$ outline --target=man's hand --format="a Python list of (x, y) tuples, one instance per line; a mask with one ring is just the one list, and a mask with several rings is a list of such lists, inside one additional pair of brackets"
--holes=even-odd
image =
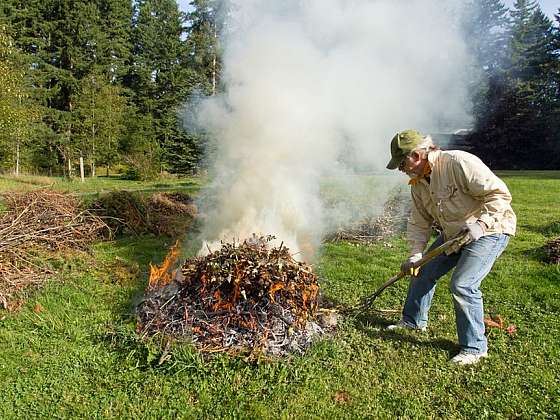
[(401, 272), (408, 275), (416, 276), (418, 273), (420, 268), (414, 268), (414, 263), (418, 262), (422, 257), (422, 253), (418, 253), (410, 256), (401, 266)]
[(469, 237), (469, 241), (468, 242), (476, 241), (477, 240), (483, 236), (485, 232), (485, 226), (482, 221), (478, 221), (474, 223), (465, 224), (462, 229), (463, 232), (468, 233)]

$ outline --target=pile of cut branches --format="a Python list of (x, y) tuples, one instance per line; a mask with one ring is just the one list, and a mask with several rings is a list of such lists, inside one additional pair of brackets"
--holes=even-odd
[(91, 243), (103, 235), (110, 235), (111, 231), (103, 220), (89, 211), (81, 208), (79, 200), (70, 195), (48, 190), (38, 190), (33, 192), (19, 193), (11, 192), (2, 194), (2, 199), (6, 209), (0, 216), (0, 299), (4, 302), (17, 290), (28, 285), (40, 282), (52, 272), (47, 265), (41, 264), (40, 259), (35, 257), (36, 252), (66, 249), (84, 249)]
[(158, 235), (162, 234), (172, 237), (178, 237), (185, 233), (197, 214), (197, 208), (192, 198), (186, 194), (177, 192), (175, 193), (157, 193), (152, 195), (148, 201), (147, 208), (147, 215), (148, 225), (151, 231)]
[(53, 250), (66, 248), (83, 249), (89, 244), (100, 236), (101, 231), (110, 234), (107, 224), (99, 217), (87, 210), (81, 209), (80, 201), (71, 195), (48, 190), (40, 190), (26, 193), (3, 193), (2, 198), (7, 210), (0, 218), (0, 253), (11, 252), (18, 252), (22, 249), (38, 245)]
[(240, 244), (222, 243), (221, 249), (203, 257), (190, 258), (173, 273), (170, 269), (178, 255), (177, 247), (173, 249), (160, 268), (153, 267), (145, 298), (138, 308), (138, 331), (145, 337), (158, 334), (192, 341), (202, 352), (261, 353), (272, 355), (284, 355), (291, 352), (303, 352), (315, 336), (324, 331), (317, 322), (319, 284), (311, 266), (294, 260), (286, 246), (272, 247), (270, 243), (272, 237), (254, 237)]
[(353, 223), (348, 226), (339, 229), (331, 235), (326, 238), (327, 241), (344, 241), (356, 243), (370, 243), (386, 239), (403, 230), (409, 213), (408, 201), (400, 194), (395, 193), (384, 205), (382, 214), (378, 216), (369, 217)]
[(180, 192), (172, 193), (157, 193), (147, 197), (140, 194), (123, 191), (117, 191), (101, 196), (92, 206), (95, 212), (106, 219), (111, 228), (118, 234), (132, 233), (137, 234), (151, 233), (176, 237), (183, 235), (196, 217), (197, 209), (192, 198), (188, 195)]
[(558, 237), (547, 242), (544, 247), (548, 258), (548, 262), (552, 264), (560, 264), (560, 237)]

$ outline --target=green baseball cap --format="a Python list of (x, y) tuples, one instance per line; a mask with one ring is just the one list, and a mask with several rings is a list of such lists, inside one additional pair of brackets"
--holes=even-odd
[(409, 129), (398, 133), (392, 138), (391, 145), (391, 159), (385, 168), (389, 169), (396, 169), (407, 155), (424, 141), (424, 138), (421, 133), (416, 130)]

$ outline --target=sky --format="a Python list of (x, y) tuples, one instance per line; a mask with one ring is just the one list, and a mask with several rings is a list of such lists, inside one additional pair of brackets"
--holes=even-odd
[[(540, 4), (542, 10), (545, 14), (551, 18), (553, 18), (553, 15), (558, 12), (558, 10), (560, 7), (560, 1), (558, 0), (541, 0), (537, 2)], [(506, 0), (505, 3), (507, 7), (512, 8), (512, 6), (514, 2), (514, 0)], [(187, 0), (181, 0), (184, 2)]]
[[(541, 8), (545, 14), (551, 18), (553, 18), (553, 15), (558, 12), (558, 10), (560, 7), (560, 0), (540, 0), (538, 3), (540, 4)], [(181, 10), (186, 11), (191, 0), (178, 0), (178, 3)], [(515, 0), (505, 0), (505, 5), (511, 8)]]

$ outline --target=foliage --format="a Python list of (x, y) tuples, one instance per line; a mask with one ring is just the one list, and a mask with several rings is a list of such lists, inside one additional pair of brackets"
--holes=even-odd
[[(185, 34), (185, 15), (179, 11), (175, 0), (141, 0), (136, 3), (133, 39), (135, 62), (128, 80), (129, 86), (133, 92), (133, 100), (139, 111), (144, 117), (144, 122), (150, 124), (155, 138), (162, 153), (159, 155), (161, 166), (174, 168), (176, 173), (186, 165), (176, 164), (173, 149), (188, 153), (193, 148), (186, 145), (188, 139), (179, 123), (178, 111), (182, 103), (186, 100), (196, 80), (195, 72), (187, 64), (188, 53), (183, 38)], [(194, 160), (197, 156), (187, 155), (187, 162)], [(168, 149), (171, 153), (165, 153)]]
[(36, 118), (36, 112), (29, 100), (30, 88), (24, 60), (21, 53), (15, 46), (12, 38), (4, 26), (0, 26), (0, 84), (1, 88), (0, 93), (0, 166), (17, 167), (16, 171), (19, 173), (20, 151), (28, 142), (33, 129), (33, 124)]
[[(184, 175), (200, 170), (205, 139), (200, 133), (190, 130), (180, 116), (185, 104), (194, 102), (198, 96), (210, 96), (223, 91), (221, 35), (230, 30), (231, 3), (214, 0), (190, 0), (188, 14), (179, 11), (176, 0), (4, 0), (0, 9), (3, 45), (11, 45), (9, 64), (4, 57), (1, 76), (13, 92), (1, 91), (0, 159), (3, 169), (13, 168), (19, 145), (21, 163), (26, 171), (73, 176), (79, 156), (89, 160), (92, 175), (96, 164), (127, 164), (132, 176), (143, 178), (165, 171)], [(484, 160), (496, 168), (556, 168), (560, 163), (560, 17), (551, 22), (543, 13), (535, 0), (517, 0), (510, 12), (501, 0), (467, 0), (463, 29), (473, 61), (467, 70), (474, 120), (474, 131), (467, 141)], [(12, 95), (17, 83), (20, 95)]]
[(112, 84), (99, 74), (91, 74), (81, 80), (81, 87), (77, 96), (75, 113), (78, 118), (76, 126), (76, 134), (80, 141), (79, 149), (82, 156), (89, 157), (91, 162), (92, 176), (95, 176), (95, 169), (96, 163), (104, 164), (107, 168), (119, 160), (118, 149), (119, 140), (122, 136), (126, 128), (125, 123), (125, 117), (127, 113), (127, 99), (123, 93), (123, 89), (118, 86)]
[[(558, 155), (560, 144), (558, 115), (560, 111), (559, 95), (560, 89), (558, 70), (560, 49), (558, 43), (559, 29), (544, 15), (534, 0), (517, 0), (511, 13), (511, 23), (503, 16), (503, 3), (492, 0), (477, 0), (486, 7), (490, 2), (497, 16), (492, 25), (475, 23), (473, 28), (482, 35), (476, 38), (496, 38), (503, 47), (495, 51), (509, 51), (506, 57), (497, 54), (498, 61), (487, 61), (484, 53), (478, 58), (485, 81), (477, 91), (475, 102), (475, 129), (470, 138), (474, 151), (494, 168), (556, 168), (560, 163)], [(507, 48), (503, 44), (501, 34), (509, 34)], [(488, 39), (482, 45), (493, 45)]]

